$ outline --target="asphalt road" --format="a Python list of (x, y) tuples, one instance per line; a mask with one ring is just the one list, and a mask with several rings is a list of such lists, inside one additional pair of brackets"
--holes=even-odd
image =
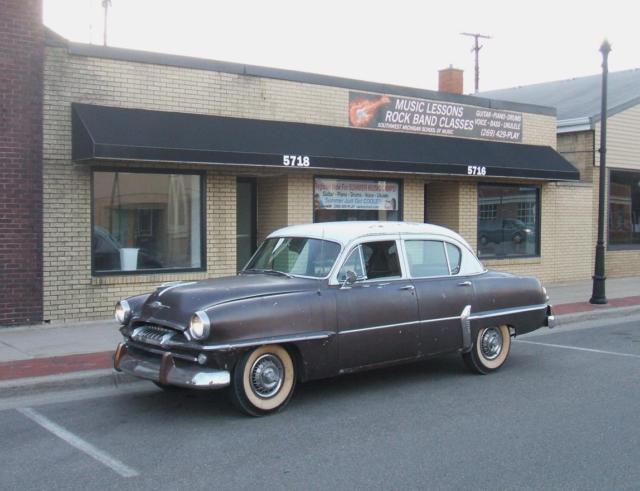
[(640, 319), (589, 328), (567, 328), (523, 338), (513, 344), (510, 358), (501, 371), (486, 377), (468, 373), (458, 356), (442, 357), (423, 363), (337, 378), (299, 386), (290, 406), (280, 414), (258, 419), (242, 416), (228, 404), (224, 393), (167, 394), (146, 383), (132, 388), (46, 396), (7, 405), (0, 412), (0, 489), (332, 489), (640, 489)]

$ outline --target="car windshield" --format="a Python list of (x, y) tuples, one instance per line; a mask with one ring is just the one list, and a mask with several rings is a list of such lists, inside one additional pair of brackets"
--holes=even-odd
[(243, 271), (249, 273), (255, 272), (266, 273), (280, 273), (284, 274), (318, 278), (324, 278), (329, 274), (340, 251), (340, 245), (331, 241), (299, 237), (279, 237), (267, 239), (260, 247)]

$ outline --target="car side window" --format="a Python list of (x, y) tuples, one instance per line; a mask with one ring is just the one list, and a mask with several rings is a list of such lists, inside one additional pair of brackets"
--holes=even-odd
[(396, 241), (381, 241), (379, 242), (370, 242), (361, 244), (353, 250), (339, 271), (338, 276), (338, 281), (344, 281), (348, 270), (353, 271), (359, 279), (377, 279), (397, 277), (402, 277)]
[(343, 264), (338, 273), (338, 281), (343, 282), (346, 280), (348, 271), (352, 271), (355, 273), (358, 280), (367, 279), (363, 268), (364, 262), (362, 254), (362, 248), (359, 244), (354, 250), (352, 250), (347, 259)]
[(411, 276), (416, 278), (438, 276), (447, 276), (450, 274), (443, 242), (431, 240), (408, 240), (404, 242), (407, 255), (407, 259)]
[(378, 242), (361, 243), (362, 252), (365, 268), (366, 275), (368, 279), (375, 279), (397, 277), (402, 277), (396, 242), (394, 241), (382, 241)]
[(446, 243), (446, 248), (449, 261), (449, 267), (452, 275), (456, 275), (460, 272), (461, 264), (461, 253), (460, 249), (456, 246), (450, 243)]

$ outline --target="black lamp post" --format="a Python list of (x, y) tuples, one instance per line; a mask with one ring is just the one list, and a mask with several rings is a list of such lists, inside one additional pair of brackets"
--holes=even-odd
[(600, 148), (599, 149), (600, 157), (599, 192), (598, 223), (598, 232), (595, 259), (595, 270), (593, 278), (593, 289), (590, 303), (595, 304), (604, 304), (608, 303), (605, 293), (605, 259), (604, 236), (605, 204), (606, 170), (606, 133), (607, 111), (607, 88), (608, 66), (608, 56), (611, 50), (611, 44), (605, 39), (600, 48), (603, 57), (602, 68), (602, 94)]

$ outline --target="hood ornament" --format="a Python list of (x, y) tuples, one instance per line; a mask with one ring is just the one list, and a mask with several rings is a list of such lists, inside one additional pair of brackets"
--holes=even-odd
[(162, 304), (163, 303), (159, 301), (155, 301), (149, 304), (149, 306), (150, 308), (155, 309), (165, 308), (169, 309), (170, 307), (166, 305)]

